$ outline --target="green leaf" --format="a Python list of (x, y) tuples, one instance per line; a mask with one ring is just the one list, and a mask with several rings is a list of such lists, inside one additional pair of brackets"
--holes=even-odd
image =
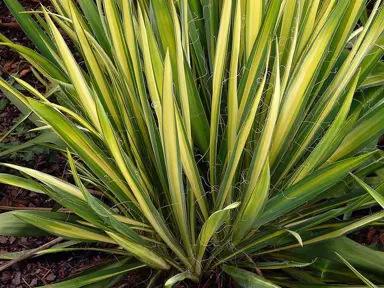
[(377, 286), (375, 285), (365, 277), (350, 264), (346, 259), (336, 252), (335, 252), (338, 257), (348, 266), (351, 270), (355, 274), (369, 287), (373, 288), (377, 288)]
[(232, 150), (227, 157), (227, 168), (223, 176), (216, 201), (215, 210), (218, 210), (222, 208), (225, 202), (232, 185), (234, 176), (237, 169), (247, 140), (250, 134), (252, 127), (256, 114), (259, 103), (260, 103), (263, 90), (266, 81), (267, 73), (265, 73), (258, 89), (256, 95), (254, 99), (252, 99), (249, 113), (246, 116), (238, 132), (235, 144), (236, 149)]
[(85, 0), (81, 0), (77, 1), (81, 8), (89, 24), (100, 43), (103, 48), (107, 53), (109, 56), (111, 53), (111, 49), (109, 41), (108, 36), (105, 32), (103, 25), (103, 20), (100, 16), (97, 9), (98, 9), (95, 3), (93, 2), (89, 2)]
[(46, 287), (59, 288), (77, 288), (84, 287), (87, 285), (93, 285), (90, 287), (95, 287), (96, 283), (97, 283), (106, 279), (109, 279), (118, 275), (146, 267), (146, 265), (138, 262), (130, 263), (126, 260), (122, 259), (112, 263), (96, 267), (89, 272), (82, 273), (80, 276), (75, 276), (74, 278), (53, 284), (49, 284), (49, 286), (40, 286), (40, 288)]
[[(137, 243), (138, 245), (143, 243), (142, 239), (128, 226), (122, 223), (125, 223), (119, 220), (118, 215), (113, 214), (108, 207), (105, 207), (104, 203), (89, 193), (87, 189), (83, 184), (77, 171), (75, 163), (70, 152), (67, 149), (67, 155), (72, 174), (78, 187), (82, 194), (85, 200), (94, 213), (98, 215), (103, 221), (105, 223), (131, 239), (132, 241)], [(125, 218), (120, 216), (120, 219)]]
[[(105, 253), (113, 255), (131, 256), (131, 253), (127, 252), (124, 250), (120, 249), (98, 248), (89, 247), (89, 248), (85, 247), (75, 248), (66, 248), (66, 247), (82, 243), (77, 241), (67, 241), (65, 245), (56, 245), (51, 248), (39, 251), (35, 253), (34, 257), (38, 257), (44, 255), (49, 254), (64, 253), (71, 252), (92, 251)], [(13, 252), (0, 254), (0, 259), (5, 259), (9, 260), (16, 259), (33, 250), (33, 249), (29, 250), (25, 250), (18, 252)]]
[[(295, 172), (290, 180), (288, 185), (295, 183), (302, 179), (313, 171), (325, 162), (332, 154), (337, 148), (340, 144), (341, 140), (337, 135), (343, 134), (342, 130), (345, 126), (346, 118), (347, 118), (356, 88), (359, 77), (359, 73), (357, 73), (350, 85), (351, 87), (347, 94), (345, 100), (333, 122), (325, 134), (315, 148)], [(291, 161), (291, 166), (293, 162), (295, 161)]]
[[(190, 113), (189, 97), (188, 92), (185, 72), (184, 53), (189, 54), (189, 43), (185, 43), (186, 39), (182, 43), (181, 34), (181, 29), (178, 20), (178, 16), (175, 8), (172, 1), (171, 3), (172, 13), (173, 22), (175, 30), (176, 49), (177, 59), (177, 69), (179, 89), (178, 89), (184, 123), (188, 139), (191, 144), (192, 144), (191, 124)], [(187, 34), (183, 34), (188, 40), (188, 28), (184, 26), (188, 26), (188, 20), (184, 21), (188, 16), (188, 5), (186, 0), (182, 0), (182, 8), (183, 22), (182, 29), (187, 32)]]
[(104, 111), (100, 107), (99, 110), (101, 124), (105, 133), (105, 137), (109, 139), (108, 144), (113, 155), (132, 192), (137, 201), (141, 211), (155, 230), (168, 245), (170, 247), (175, 251), (188, 267), (190, 264), (184, 255), (184, 251), (180, 247), (175, 240), (173, 235), (165, 224), (164, 220), (163, 220), (149, 196), (145, 186), (143, 186), (137, 176), (137, 170), (132, 161), (129, 157), (124, 157), (119, 142), (118, 142)]
[(178, 139), (175, 112), (175, 102), (173, 97), (172, 84), (172, 73), (169, 53), (167, 52), (165, 60), (164, 71), (164, 79), (162, 95), (163, 101), (162, 105), (163, 125), (162, 137), (165, 160), (169, 184), (170, 199), (178, 227), (186, 249), (190, 256), (192, 256), (191, 247), (191, 240), (188, 230), (186, 206), (186, 203), (182, 178), (182, 171), (179, 146), (177, 143), (177, 137)]
[(223, 209), (215, 212), (210, 216), (204, 224), (200, 232), (199, 236), (197, 240), (196, 251), (196, 266), (197, 274), (200, 274), (201, 270), (201, 263), (208, 244), (211, 238), (225, 221), (227, 221), (229, 216), (232, 209), (234, 209), (241, 204), (238, 202), (234, 202)]
[[(259, 141), (256, 146), (255, 151), (252, 157), (247, 174), (248, 185), (244, 188), (245, 192), (243, 196), (243, 204), (238, 215), (235, 223), (239, 223), (239, 225), (235, 225), (236, 229), (234, 240), (238, 241), (246, 235), (253, 226), (256, 219), (260, 216), (268, 198), (270, 182), (270, 169), (268, 156), (272, 142), (273, 134), (278, 116), (279, 108), (281, 99), (280, 70), (280, 64), (278, 56), (275, 61), (273, 75), (275, 79), (274, 84), (274, 88), (269, 111), (265, 121), (265, 127), (264, 127)], [(278, 45), (276, 45), (276, 54), (279, 55)]]
[[(0, 173), (0, 182), (44, 194), (72, 213), (60, 215), (17, 211), (0, 217), (6, 220), (0, 231), (15, 234), (48, 232), (81, 242), (107, 242), (119, 248), (85, 248), (122, 256), (114, 268), (127, 264), (126, 256), (132, 256), (158, 271), (149, 285), (165, 280), (170, 287), (183, 280), (197, 282), (223, 263), (232, 276), (236, 286), (255, 287), (311, 287), (355, 285), (361, 281), (334, 252), (341, 255), (370, 281), (384, 284), (382, 267), (374, 261), (381, 260), (382, 254), (344, 241), (335, 244), (341, 236), (372, 225), (382, 226), (383, 211), (355, 219), (350, 216), (384, 203), (383, 153), (375, 151), (377, 140), (384, 131), (383, 119), (382, 58), (384, 51), (384, 1), (290, 0), (180, 0), (176, 1), (146, 0), (131, 1), (119, 0), (51, 0), (49, 9), (41, 5), (40, 11), (25, 12), (18, 1), (4, 0), (38, 50), (17, 45), (0, 33), (1, 44), (17, 52), (29, 62), (35, 75), (47, 91), (37, 89), (29, 82), (16, 78), (18, 90), (12, 87), (13, 81), (0, 80), (0, 87), (36, 126), (31, 132), (41, 132), (40, 136), (19, 146), (6, 145), (12, 149), (0, 152), (0, 157), (25, 148), (40, 149), (32, 145), (41, 144), (66, 155), (75, 184), (33, 169), (12, 164), (1, 164), (4, 169), (15, 169), (26, 178)], [(83, 282), (63, 282), (62, 287), (111, 287), (129, 271), (124, 269), (105, 275), (100, 268), (91, 278), (80, 278)], [(79, 251), (80, 247), (65, 246), (48, 249), (43, 253)], [(358, 181), (361, 186), (349, 185)]]
[[(270, 250), (268, 250), (257, 253), (257, 255), (269, 254), (278, 251), (285, 250), (298, 247), (299, 246), (303, 246), (324, 241), (335, 238), (340, 237), (348, 233), (350, 233), (375, 221), (381, 220), (384, 216), (384, 212), (382, 211), (362, 218), (358, 220), (356, 220), (349, 224), (349, 223), (342, 225), (336, 225), (336, 229), (332, 229), (326, 230), (318, 235), (302, 242), (303, 245), (299, 244), (294, 244)], [(251, 248), (255, 244), (251, 244), (246, 248)], [(248, 249), (243, 249), (246, 250)]]
[(361, 165), (371, 157), (371, 154), (368, 154), (356, 157), (337, 162), (322, 169), (318, 170), (291, 187), (287, 190), (280, 193), (268, 201), (260, 220), (256, 221), (255, 225), (262, 225), (271, 221), (292, 210), (319, 195), (326, 190), (346, 177), (350, 171), (352, 171)]
[(232, 0), (224, 0), (223, 6), (215, 54), (213, 72), (213, 81), (211, 110), (210, 135), (209, 157), (210, 171), (210, 183), (212, 186), (216, 185), (216, 161), (218, 137), (220, 112), (220, 107), (222, 92), (222, 83), (224, 75), (228, 42), (230, 27), (230, 21)]
[(366, 88), (378, 86), (382, 86), (384, 83), (384, 63), (382, 62), (378, 62), (375, 67), (373, 71), (371, 73), (364, 81), (361, 85), (360, 88)]
[(44, 192), (39, 185), (38, 185), (33, 181), (29, 179), (24, 178), (10, 174), (0, 173), (0, 183), (7, 184), (5, 185), (10, 185), (21, 188), (22, 189), (39, 193), (44, 193)]
[[(21, 128), (23, 123), (30, 115), (31, 117), (31, 112), (29, 113), (23, 117), (22, 117), (6, 132), (2, 135), (0, 139), (0, 143), (4, 141), (3, 140), (9, 136), (12, 132), (16, 130), (17, 132), (17, 128), (20, 126)], [(2, 110), (1, 108), (0, 111)]]
[(33, 42), (44, 55), (54, 61), (54, 57), (51, 51), (52, 47), (51, 42), (49, 38), (39, 26), (31, 17), (29, 14), (21, 13), (26, 11), (21, 5), (18, 0), (3, 0), (8, 7), (24, 31)]
[[(67, 241), (65, 242), (59, 243), (55, 245), (50, 248), (40, 251), (33, 253), (36, 255), (33, 257), (38, 257), (39, 255), (48, 254), (52, 251), (52, 253), (57, 253), (54, 251), (66, 251), (66, 249), (72, 249), (70, 248), (65, 248), (78, 244), (82, 242), (74, 241)], [(0, 255), (0, 259), (9, 260), (11, 260), (16, 259), (24, 255), (24, 254), (35, 250), (36, 249), (28, 249), (30, 250), (26, 250), (15, 252), (1, 253)], [(71, 248), (74, 249), (80, 249), (78, 250), (84, 249), (82, 248)], [(85, 250), (89, 248), (85, 248), (84, 247)], [(50, 251), (48, 250), (53, 249)]]
[(245, 18), (246, 16), (245, 37), (245, 56), (247, 60), (250, 55), (255, 42), (262, 23), (264, 3), (266, 1), (260, 0), (251, 1), (249, 0), (244, 0), (246, 3), (246, 13)]
[(362, 187), (373, 197), (382, 208), (384, 208), (384, 196), (379, 193), (373, 189), (363, 181), (359, 178), (352, 174), (351, 175), (361, 187)]
[(270, 157), (271, 164), (272, 168), (279, 164), (280, 158), (284, 153), (297, 130), (296, 126), (300, 124), (303, 119), (305, 105), (307, 104), (317, 76), (320, 71), (321, 65), (325, 59), (325, 53), (328, 48), (328, 44), (337, 29), (340, 19), (345, 11), (348, 4), (347, 2), (338, 2), (338, 4), (332, 12), (324, 26), (314, 40), (302, 54), (299, 61), (287, 86), (282, 102), (278, 120), (277, 120)]
[(249, 108), (246, 109), (246, 107), (254, 96), (255, 92), (254, 86), (260, 77), (265, 66), (268, 61), (265, 61), (271, 41), (271, 37), (275, 32), (278, 26), (280, 13), (284, 8), (286, 1), (284, 0), (270, 0), (268, 4), (264, 17), (268, 21), (263, 21), (251, 53), (247, 62), (244, 73), (239, 84), (238, 92), (240, 103), (238, 120), (242, 122), (243, 118), (247, 115)]
[(44, 144), (49, 143), (57, 144), (59, 146), (63, 145), (63, 143), (59, 137), (54, 133), (51, 131), (47, 131), (42, 133), (38, 136), (21, 144), (12, 147), (0, 152), (0, 157), (4, 157), (13, 153), (24, 150), (31, 147), (35, 147), (35, 146)]
[(310, 266), (318, 259), (316, 258), (311, 262), (307, 263), (301, 262), (292, 261), (274, 262), (261, 262), (250, 263), (248, 262), (244, 263), (240, 263), (237, 265), (241, 267), (252, 268), (257, 268), (261, 270), (274, 270), (291, 268), (296, 267), (301, 268)]
[(67, 239), (79, 240), (84, 241), (91, 241), (89, 242), (97, 241), (115, 244), (115, 241), (108, 237), (100, 231), (95, 229), (82, 226), (76, 224), (72, 224), (68, 222), (60, 221), (56, 219), (50, 219), (42, 216), (24, 212), (17, 211), (13, 213), (16, 217), (30, 224), (48, 232), (55, 235), (63, 237)]
[(31, 109), (28, 107), (22, 94), (8, 83), (1, 78), (0, 79), (0, 89), (9, 100), (14, 105), (20, 110), (23, 115), (29, 115), (29, 119), (38, 127), (43, 125), (40, 120), (36, 115), (31, 113)]
[[(32, 236), (43, 236), (52, 235), (51, 231), (47, 231), (43, 229), (38, 229), (32, 224), (23, 220), (18, 217), (18, 211), (8, 211), (0, 214), (0, 235), (9, 236), (21, 236), (25, 237)], [(53, 220), (62, 221), (70, 221), (71, 219), (75, 220), (79, 218), (73, 217), (63, 213), (59, 213), (42, 211), (23, 211), (24, 215), (30, 216), (31, 218), (38, 217), (45, 217), (49, 218)]]
[(233, 241), (235, 244), (242, 240), (244, 236), (246, 236), (254, 226), (254, 224), (263, 212), (265, 205), (268, 199), (268, 195), (270, 186), (270, 174), (268, 160), (264, 167), (256, 185), (249, 201), (244, 205), (245, 207), (243, 214), (238, 214), (239, 219), (234, 226), (234, 230)]
[(235, 12), (233, 27), (233, 36), (231, 56), (230, 64), (230, 68), (228, 90), (228, 122), (227, 126), (228, 142), (228, 146), (227, 150), (231, 152), (234, 148), (237, 133), (238, 109), (238, 104), (237, 85), (238, 81), (237, 77), (238, 69), (240, 48), (241, 26), (241, 1), (237, 1), (236, 5)]
[(128, 198), (135, 202), (134, 197), (123, 182), (122, 177), (117, 171), (116, 167), (109, 161), (105, 153), (83, 132), (79, 129), (71, 122), (54, 108), (48, 105), (29, 98), (28, 102), (33, 111), (37, 114), (52, 127), (52, 128), (68, 146), (80, 156), (100, 178), (105, 183), (107, 187), (111, 187), (111, 189), (121, 201), (127, 201)]
[[(84, 199), (84, 198), (79, 189), (73, 185), (61, 179), (42, 172), (29, 168), (27, 168), (20, 166), (12, 164), (1, 164), (4, 166), (14, 169), (18, 170), (46, 184), (62, 190), (80, 199)], [(35, 183), (34, 185), (37, 187)]]
[(188, 272), (182, 272), (184, 273), (177, 274), (168, 279), (165, 283), (164, 287), (167, 288), (171, 288), (178, 283), (186, 279), (190, 279), (196, 282), (198, 281), (198, 279), (195, 275), (191, 274)]
[(107, 232), (108, 235), (115, 241), (125, 249), (130, 252), (138, 258), (142, 260), (147, 264), (157, 269), (166, 270), (170, 269), (170, 267), (168, 263), (163, 259), (148, 248), (133, 242), (116, 234), (111, 232)]
[(345, 256), (344, 257), (347, 261), (356, 268), (371, 274), (375, 274), (378, 276), (382, 276), (384, 272), (384, 267), (377, 264), (384, 261), (384, 252), (373, 250), (352, 240), (347, 237), (341, 237), (332, 239), (298, 248), (292, 250), (292, 252), (299, 253), (314, 258), (316, 257), (323, 258), (340, 263), (342, 262), (335, 252)]
[(45, 15), (49, 26), (53, 35), (57, 47), (62, 58), (67, 72), (79, 97), (79, 99), (84, 109), (97, 129), (99, 129), (99, 122), (97, 116), (96, 107), (94, 99), (82, 73), (81, 70), (71, 52), (64, 39), (46, 11), (44, 10)]
[(293, 236), (294, 236), (301, 246), (303, 246), (303, 241), (299, 233), (296, 232), (291, 230), (286, 230)]
[(231, 276), (240, 287), (249, 288), (277, 288), (281, 286), (276, 285), (262, 277), (250, 272), (246, 270), (240, 269), (236, 267), (227, 265), (223, 265), (222, 269), (226, 273)]
[(366, 146), (371, 142), (376, 140), (383, 133), (384, 129), (383, 120), (384, 102), (381, 101), (371, 109), (362, 117), (359, 119), (353, 128), (330, 158), (329, 161), (334, 161), (357, 152), (361, 149)]

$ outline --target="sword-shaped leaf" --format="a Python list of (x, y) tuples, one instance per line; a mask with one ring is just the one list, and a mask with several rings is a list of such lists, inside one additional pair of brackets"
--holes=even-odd
[(337, 162), (311, 174), (287, 190), (279, 193), (268, 201), (260, 220), (256, 221), (255, 225), (262, 225), (273, 220), (303, 204), (317, 196), (341, 180), (348, 175), (348, 173), (354, 170), (368, 160), (373, 155), (369, 154), (360, 156)]
[(125, 249), (129, 251), (139, 259), (151, 266), (157, 269), (166, 270), (170, 269), (169, 264), (162, 258), (155, 253), (150, 249), (144, 246), (138, 244), (131, 241), (126, 238), (122, 237), (115, 233), (111, 232), (106, 232), (114, 241), (120, 245)]
[(245, 288), (277, 288), (281, 287), (271, 282), (260, 276), (246, 270), (238, 268), (233, 266), (227, 265), (223, 265), (223, 271), (232, 277), (239, 286)]
[[(95, 287), (99, 287), (97, 283), (102, 281), (108, 279), (108, 282), (101, 287), (110, 287), (108, 283), (114, 282), (109, 278), (115, 277), (119, 275), (145, 267), (147, 266), (142, 263), (136, 262), (132, 263), (128, 263), (128, 259), (122, 259), (101, 266), (97, 266), (92, 270), (71, 279), (56, 283), (52, 284), (49, 284), (49, 287), (56, 288), (64, 288)], [(45, 286), (40, 286), (40, 288), (47, 287)]]
[(353, 174), (350, 175), (355, 179), (357, 183), (365, 189), (377, 202), (384, 210), (384, 196), (382, 195), (372, 188), (359, 178)]
[(91, 228), (67, 222), (63, 219), (62, 221), (33, 214), (24, 212), (17, 211), (13, 214), (18, 218), (38, 228), (54, 235), (60, 236), (67, 239), (76, 240), (95, 242), (99, 242), (97, 241), (108, 243), (115, 244), (115, 241), (114, 241), (101, 231)]
[(232, 1), (228, 0), (225, 0), (223, 4), (222, 15), (221, 15), (219, 32), (217, 40), (214, 62), (213, 73), (211, 113), (210, 132), (209, 160), (210, 168), (210, 183), (213, 188), (216, 184), (217, 146), (219, 135), (219, 129), (220, 107), (222, 92), (224, 74), (226, 62), (226, 58), (229, 35), (230, 27), (230, 21)]
[(177, 224), (182, 238), (188, 253), (192, 256), (191, 243), (188, 226), (185, 193), (182, 178), (182, 171), (179, 146), (177, 142), (178, 135), (176, 123), (175, 110), (176, 104), (174, 100), (171, 64), (168, 52), (167, 52), (165, 60), (164, 75), (164, 81), (162, 95), (162, 101), (163, 129), (162, 133), (163, 147), (168, 178), (171, 207), (174, 212)]
[(377, 288), (377, 286), (375, 285), (358, 271), (343, 257), (339, 254), (340, 253), (335, 252), (338, 257), (350, 268), (352, 272), (360, 278), (368, 287), (373, 288)]

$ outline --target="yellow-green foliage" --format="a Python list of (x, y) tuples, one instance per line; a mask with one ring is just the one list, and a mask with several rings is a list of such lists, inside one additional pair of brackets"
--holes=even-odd
[[(382, 1), (286, 0), (96, 0), (51, 0), (52, 7), (26, 14), (16, 0), (4, 0), (36, 47), (37, 51), (20, 46), (1, 36), (2, 43), (18, 51), (47, 81), (57, 102), (53, 103), (23, 80), (15, 78), (33, 97), (26, 97), (0, 78), (0, 87), (18, 99), (45, 123), (41, 133), (55, 133), (61, 141), (48, 140), (67, 157), (74, 182), (69, 183), (38, 171), (8, 164), (3, 165), (21, 171), (27, 178), (2, 174), (0, 181), (45, 194), (77, 215), (67, 221), (53, 212), (11, 212), (0, 216), (5, 219), (0, 234), (22, 235), (30, 224), (51, 234), (82, 242), (99, 241), (114, 244), (122, 249), (105, 249), (126, 259), (128, 254), (154, 269), (167, 270), (166, 288), (186, 279), (196, 281), (220, 267), (242, 287), (308, 287), (322, 287), (329, 284), (384, 283), (383, 255), (351, 242), (342, 235), (383, 219), (384, 212), (380, 211), (358, 219), (349, 216), (354, 211), (383, 204), (384, 183), (382, 153), (375, 148), (375, 142), (384, 130), (383, 62), (379, 62), (384, 52), (384, 11)], [(65, 282), (51, 287), (83, 287), (143, 266), (122, 261), (102, 272), (100, 278), (91, 273), (77, 283)], [(21, 228), (11, 233), (3, 227), (18, 222)], [(257, 275), (244, 270), (253, 268), (264, 272)]]

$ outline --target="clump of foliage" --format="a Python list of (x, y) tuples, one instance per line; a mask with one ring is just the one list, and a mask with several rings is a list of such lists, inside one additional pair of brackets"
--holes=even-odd
[[(14, 79), (34, 96), (28, 98), (0, 79), (0, 87), (19, 99), (46, 124), (38, 130), (57, 135), (60, 141), (47, 137), (50, 146), (62, 151), (66, 155), (73, 178), (73, 184), (35, 170), (8, 164), (2, 165), (20, 171), (25, 178), (2, 173), (0, 181), (47, 195), (72, 212), (70, 216), (56, 212), (17, 211), (1, 214), (0, 234), (11, 235), (53, 234), (68, 239), (62, 245), (37, 254), (70, 251), (75, 244), (86, 242), (103, 242), (111, 244), (102, 251), (118, 255), (118, 261), (74, 279), (55, 284), (49, 287), (94, 287), (111, 285), (129, 271), (147, 266), (157, 271), (149, 286), (164, 281), (167, 288), (183, 280), (198, 282), (220, 272), (219, 282), (226, 285), (231, 277), (240, 287), (333, 287), (339, 285), (384, 284), (384, 255), (354, 242), (343, 236), (367, 225), (382, 225), (384, 184), (382, 153), (375, 148), (377, 139), (384, 132), (383, 64), (380, 60), (383, 54), (384, 9), (380, 0), (370, 4), (363, 0), (340, 1), (312, 0), (141, 0), (137, 1), (119, 0), (50, 0), (53, 8), (27, 13), (16, 0), (4, 0), (39, 52), (15, 44), (1, 35), (2, 44), (17, 50), (50, 84), (58, 104), (49, 100), (22, 79)], [(373, 209), (363, 217), (351, 217), (366, 207)]]

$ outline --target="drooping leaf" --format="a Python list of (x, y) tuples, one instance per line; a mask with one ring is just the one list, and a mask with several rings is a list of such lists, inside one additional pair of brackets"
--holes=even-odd
[(210, 216), (204, 224), (197, 240), (196, 253), (197, 256), (196, 261), (196, 267), (197, 271), (201, 271), (201, 262), (205, 252), (210, 239), (213, 235), (219, 228), (227, 219), (232, 209), (238, 207), (240, 203), (235, 202), (221, 210), (217, 211)]
[[(47, 231), (43, 229), (38, 229), (32, 224), (21, 219), (17, 215), (21, 212), (15, 211), (11, 211), (9, 212), (5, 212), (0, 214), (0, 235), (11, 236), (21, 236), (25, 237), (30, 236), (41, 236), (52, 235), (51, 231)], [(66, 214), (60, 213), (41, 211), (23, 211), (24, 215), (28, 215), (33, 218), (34, 217), (46, 217), (52, 219), (53, 222), (55, 220), (60, 221), (68, 221), (78, 219), (77, 217), (73, 218), (73, 217)]]
[[(99, 266), (88, 272), (86, 272), (81, 275), (76, 277), (76, 276), (71, 279), (49, 285), (50, 287), (57, 288), (70, 288), (89, 287), (88, 285), (93, 285), (90, 287), (95, 287), (97, 285), (96, 283), (116, 276), (131, 271), (145, 267), (147, 265), (137, 262), (129, 263), (129, 259), (123, 259), (115, 262)], [(40, 288), (47, 287), (45, 286), (40, 286)], [(111, 282), (111, 280), (108, 281)]]
[(55, 219), (50, 219), (46, 217), (25, 212), (18, 211), (14, 212), (14, 216), (32, 225), (49, 233), (69, 239), (75, 240), (90, 241), (98, 241), (115, 244), (115, 242), (110, 238), (100, 231), (95, 229), (86, 227)]
[(165, 283), (164, 287), (167, 288), (171, 288), (178, 283), (186, 279), (191, 279), (195, 281), (197, 280), (195, 276), (194, 275), (187, 272), (182, 272), (184, 273), (177, 274), (168, 279)]

